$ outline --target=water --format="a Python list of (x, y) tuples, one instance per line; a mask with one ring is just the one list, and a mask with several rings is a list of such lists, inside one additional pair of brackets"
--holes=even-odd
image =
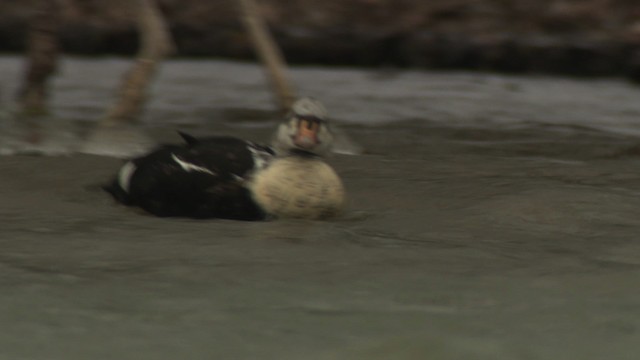
[[(291, 69), (291, 78), (300, 94), (318, 97), (324, 101), (335, 119), (345, 123), (371, 125), (410, 120), (440, 122), (466, 125), (521, 124), (539, 123), (544, 124), (585, 126), (615, 132), (639, 134), (640, 128), (637, 119), (640, 114), (639, 87), (617, 80), (580, 80), (537, 77), (508, 76), (478, 73), (443, 73), (384, 70), (362, 70), (308, 67)], [(165, 64), (153, 88), (153, 96), (144, 120), (149, 124), (195, 124), (224, 119), (225, 111), (239, 110), (270, 113), (273, 109), (273, 103), (260, 68), (252, 64), (221, 61), (172, 60)], [(86, 59), (66, 58), (61, 63), (60, 73), (54, 82), (52, 107), (59, 118), (89, 121), (100, 117), (109, 105), (122, 75), (130, 65), (130, 60), (115, 58)], [(0, 62), (0, 75), (5, 105), (17, 87), (23, 66), (19, 57), (1, 57)]]
[[(640, 348), (640, 250), (638, 129), (639, 89), (615, 80), (582, 81), (566, 79), (509, 77), (493, 75), (296, 68), (291, 74), (301, 93), (321, 98), (342, 130), (364, 150), (360, 156), (335, 155), (328, 160), (345, 181), (350, 206), (342, 218), (327, 222), (282, 220), (256, 223), (155, 218), (114, 204), (97, 186), (115, 173), (121, 159), (76, 153), (92, 140), (91, 129), (103, 113), (128, 62), (120, 59), (67, 59), (54, 87), (54, 117), (38, 123), (43, 142), (27, 145), (20, 137), (31, 131), (7, 115), (3, 119), (2, 147), (8, 156), (0, 156), (0, 295), (0, 323), (11, 329), (0, 340), (0, 357), (34, 359), (172, 359), (176, 357), (242, 359), (635, 359)], [(197, 134), (224, 133), (259, 140), (267, 139), (278, 118), (258, 67), (250, 64), (178, 60), (165, 64), (143, 122), (130, 128), (142, 138), (111, 136), (120, 150), (122, 143), (176, 141), (175, 127)], [(0, 67), (5, 106), (22, 68), (17, 58), (1, 58)], [(119, 157), (136, 150), (123, 149)]]
[[(291, 77), (300, 94), (317, 97), (326, 103), (336, 124), (377, 126), (398, 123), (420, 124), (491, 129), (522, 129), (546, 126), (562, 129), (581, 127), (609, 133), (635, 136), (640, 135), (640, 101), (640, 88), (617, 80), (581, 80), (535, 77), (519, 77), (477, 73), (440, 73), (411, 71), (309, 68), (293, 68)], [(274, 111), (273, 101), (261, 69), (253, 64), (218, 61), (173, 60), (165, 63), (155, 85), (141, 125), (151, 127), (178, 127), (203, 128), (211, 132), (219, 131), (221, 127), (272, 127), (279, 116)], [(130, 65), (130, 60), (115, 58), (86, 59), (66, 58), (61, 62), (60, 73), (53, 83), (51, 107), (56, 117), (42, 122), (45, 138), (40, 145), (20, 144), (16, 138), (24, 137), (19, 125), (5, 114), (2, 123), (6, 135), (0, 144), (2, 153), (29, 151), (64, 153), (84, 148), (86, 139), (85, 129), (102, 117), (112, 101), (122, 75)], [(12, 95), (18, 87), (23, 65), (20, 58), (3, 56), (0, 60), (1, 99), (5, 109), (10, 108)], [(118, 156), (132, 155), (140, 148), (133, 148), (130, 153), (119, 151)]]

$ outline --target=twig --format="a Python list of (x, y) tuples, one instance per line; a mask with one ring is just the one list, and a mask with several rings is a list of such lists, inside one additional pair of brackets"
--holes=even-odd
[(258, 6), (254, 0), (239, 0), (243, 22), (251, 38), (258, 56), (264, 64), (266, 73), (269, 78), (279, 104), (282, 110), (288, 110), (295, 99), (294, 91), (291, 84), (288, 80), (286, 74), (286, 64), (282, 54), (258, 10)]
[(159, 62), (174, 51), (174, 45), (161, 12), (154, 0), (137, 0), (138, 12), (138, 24), (141, 42), (140, 49), (133, 67), (125, 74), (118, 94), (118, 98), (115, 104), (108, 112), (102, 123), (111, 124), (122, 122), (130, 122), (138, 119), (147, 97), (146, 91), (157, 70)]
[(28, 62), (23, 82), (18, 94), (18, 100), (25, 115), (39, 115), (47, 112), (47, 101), (48, 97), (47, 82), (56, 71), (59, 48), (57, 36), (59, 24), (59, 11), (57, 2), (49, 0), (40, 0), (29, 25), (28, 48)]

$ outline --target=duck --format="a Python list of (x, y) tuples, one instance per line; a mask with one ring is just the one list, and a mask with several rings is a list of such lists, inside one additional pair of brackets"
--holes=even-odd
[(283, 122), (278, 125), (270, 145), (263, 145), (239, 138), (224, 136), (214, 136), (199, 138), (183, 132), (178, 132), (183, 140), (182, 144), (161, 145), (147, 154), (131, 159), (124, 163), (109, 183), (103, 187), (118, 203), (139, 208), (158, 217), (216, 218), (252, 221), (279, 218), (325, 219), (337, 216), (343, 211), (345, 200), (345, 190), (342, 182), (335, 170), (324, 160), (331, 151), (333, 140), (326, 109), (321, 102), (313, 98), (305, 97), (295, 101)]

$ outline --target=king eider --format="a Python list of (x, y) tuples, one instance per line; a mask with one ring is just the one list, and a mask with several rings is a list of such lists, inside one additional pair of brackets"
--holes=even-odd
[(219, 218), (245, 220), (260, 220), (270, 217), (281, 217), (319, 219), (335, 216), (342, 210), (344, 202), (344, 190), (341, 180), (332, 168), (322, 160), (330, 152), (333, 138), (327, 123), (326, 109), (319, 101), (309, 98), (302, 98), (294, 103), (292, 110), (286, 121), (279, 125), (270, 147), (231, 137), (210, 137), (199, 139), (187, 134), (180, 133), (186, 143), (181, 145), (164, 145), (144, 156), (130, 160), (122, 166), (118, 174), (110, 184), (104, 187), (118, 201), (126, 205), (139, 207), (154, 215), (165, 217), (173, 216), (197, 218)]

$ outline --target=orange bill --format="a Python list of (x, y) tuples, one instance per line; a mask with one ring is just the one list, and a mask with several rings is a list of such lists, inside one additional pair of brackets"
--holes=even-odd
[(314, 121), (310, 121), (303, 119), (301, 119), (298, 124), (297, 134), (295, 136), (294, 141), (296, 145), (305, 148), (309, 148), (317, 145), (318, 141), (318, 136), (319, 124)]

